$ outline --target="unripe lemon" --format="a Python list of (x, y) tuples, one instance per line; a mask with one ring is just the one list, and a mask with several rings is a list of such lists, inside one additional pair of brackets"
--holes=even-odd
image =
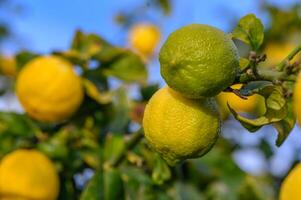
[[(222, 92), (216, 96), (217, 100), (223, 120), (227, 118), (230, 112), (227, 104), (237, 112), (245, 113), (258, 114), (263, 114), (265, 108), (264, 104), (265, 106), (264, 98), (261, 96), (257, 94), (251, 95), (253, 96), (248, 96), (246, 100), (239, 97), (233, 93), (227, 92)], [(236, 84), (232, 86), (231, 87), (231, 88), (236, 89), (240, 89), (242, 86), (242, 84)]]
[(297, 118), (299, 125), (301, 125), (301, 73), (300, 73), (297, 79), (297, 81), (295, 85), (294, 94), (294, 106), (295, 114)]
[(301, 197), (301, 164), (298, 164), (297, 166), (293, 168), (293, 169), (284, 180), (281, 186), (280, 193), (280, 200), (299, 200)]
[(71, 63), (57, 56), (42, 56), (44, 57), (39, 57), (32, 60), (21, 70), (17, 78), (16, 91), (18, 97), (25, 110), (31, 117), (40, 121), (51, 122), (59, 122), (71, 116), (79, 107), (83, 99), (83, 87), (80, 79), (73, 70)]
[(0, 163), (0, 199), (13, 200), (53, 200), (57, 199), (59, 191), (59, 179), (54, 165), (45, 155), (38, 151), (34, 150), (17, 150), (5, 156)]
[(159, 56), (161, 67), (161, 74), (169, 86), (175, 90), (190, 98), (211, 97), (216, 95), (223, 90), (232, 84), (239, 69), (239, 58), (237, 49), (229, 35), (218, 29), (207, 25), (197, 24), (192, 24), (179, 29), (170, 34), (168, 38), (162, 47)]
[(208, 152), (217, 140), (220, 130), (220, 122), (218, 110), (217, 111), (215, 100), (211, 98), (197, 99), (199, 100), (188, 99), (179, 94), (168, 87), (164, 87), (155, 93), (147, 104), (144, 114), (143, 121), (143, 125), (145, 137), (153, 149), (160, 153), (165, 160), (171, 165), (173, 165), (185, 159), (192, 158), (196, 158), (201, 156)]
[(131, 30), (130, 29), (129, 39), (130, 45), (140, 53), (147, 56), (148, 55), (152, 54), (157, 46), (160, 40), (161, 35), (159, 30), (155, 25), (149, 24), (138, 24), (134, 26), (133, 26)]
[(12, 57), (6, 56), (8, 57), (0, 57), (0, 73), (7, 76), (14, 77), (17, 75), (17, 65), (15, 59)]

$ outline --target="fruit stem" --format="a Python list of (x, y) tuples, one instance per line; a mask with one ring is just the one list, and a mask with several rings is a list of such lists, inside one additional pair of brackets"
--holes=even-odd
[(279, 71), (283, 71), (284, 67), (286, 66), (287, 62), (293, 59), (295, 55), (297, 55), (301, 50), (301, 45), (300, 45), (296, 47), (289, 55), (276, 66), (276, 69)]
[(116, 167), (123, 161), (127, 154), (129, 150), (133, 149), (140, 141), (143, 137), (143, 132), (142, 128), (137, 131), (131, 134), (131, 136), (126, 143), (126, 145), (124, 151), (121, 151), (121, 153), (117, 155), (113, 161), (109, 164), (113, 167)]

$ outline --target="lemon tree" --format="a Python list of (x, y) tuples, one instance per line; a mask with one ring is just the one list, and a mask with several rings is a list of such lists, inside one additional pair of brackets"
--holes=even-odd
[(10, 153), (3, 158), (0, 163), (0, 195), (1, 199), (26, 199), (49, 200), (53, 200), (57, 199), (59, 191), (59, 178), (55, 167), (51, 160), (42, 153), (36, 150), (29, 150), (21, 149)]
[[(264, 200), (277, 198), (280, 183), (279, 178), (267, 173), (259, 177), (254, 177), (238, 166), (234, 155), (244, 148), (240, 143), (225, 136), (215, 99), (219, 99), (219, 95), (226, 96), (223, 105), (241, 125), (251, 132), (255, 132), (264, 126), (274, 126), (277, 132), (276, 146), (281, 146), (295, 126), (298, 115), (300, 64), (295, 60), (301, 50), (301, 46), (296, 46), (276, 64), (263, 70), (259, 66), (268, 65), (264, 58), (273, 59), (274, 55), (265, 52), (265, 32), (261, 21), (252, 13), (241, 18), (229, 34), (209, 25), (191, 24), (176, 30), (168, 37), (160, 51), (159, 59), (162, 77), (168, 85), (160, 89), (159, 84), (148, 82), (148, 71), (142, 51), (150, 58), (158, 41), (158, 31), (142, 31), (132, 39), (139, 44), (136, 48), (132, 42), (133, 51), (121, 46), (115, 46), (97, 34), (77, 31), (68, 49), (55, 51), (46, 56), (30, 51), (20, 51), (10, 59), (18, 68), (16, 78), (2, 79), (13, 83), (0, 93), (9, 96), (16, 95), (25, 111), (19, 113), (0, 111), (0, 199), (56, 199), (60, 200), (157, 199), (241, 199)], [(273, 145), (261, 140), (257, 146), (269, 161), (272, 156)], [(259, 108), (257, 97), (266, 109), (256, 115), (246, 115), (245, 112), (251, 114)], [(292, 189), (290, 181), (285, 180), (282, 187)], [(156, 5), (168, 5), (168, 1), (156, 0)], [(241, 53), (239, 44), (247, 48), (247, 53)], [(298, 198), (298, 194), (288, 191), (295, 196), (288, 198)], [(126, 28), (132, 27), (132, 21), (127, 24)]]

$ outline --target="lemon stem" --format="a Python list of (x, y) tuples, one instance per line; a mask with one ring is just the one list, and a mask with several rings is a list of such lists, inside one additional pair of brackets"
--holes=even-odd
[(296, 56), (301, 50), (301, 45), (300, 45), (296, 47), (289, 55), (276, 66), (276, 69), (279, 71), (283, 71), (284, 67), (286, 66), (287, 62), (293, 59), (295, 55)]

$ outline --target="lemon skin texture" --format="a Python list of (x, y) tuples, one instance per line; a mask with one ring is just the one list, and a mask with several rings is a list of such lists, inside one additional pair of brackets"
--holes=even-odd
[(297, 166), (292, 169), (292, 170), (284, 180), (281, 186), (280, 191), (280, 196), (279, 200), (297, 200), (301, 199), (301, 189), (300, 191), (301, 183), (301, 164), (297, 164)]
[(297, 81), (295, 85), (294, 92), (293, 101), (294, 109), (297, 120), (300, 126), (301, 124), (301, 72), (298, 76)]
[(161, 36), (160, 30), (154, 25), (145, 23), (141, 23), (136, 25), (131, 28), (129, 36), (129, 42), (132, 47), (136, 50), (143, 55), (147, 56), (153, 54), (154, 51), (158, 44), (160, 40)]
[(164, 87), (156, 92), (152, 97), (148, 103), (145, 110), (143, 120), (143, 125), (145, 137), (148, 142), (153, 149), (162, 155), (169, 165), (174, 165), (185, 159), (200, 157), (209, 151), (216, 141), (220, 132), (220, 124), (219, 113), (216, 106), (215, 100), (211, 98), (206, 98), (198, 100), (188, 99), (179, 94), (168, 87)]
[(199, 24), (192, 24), (179, 29), (170, 34), (160, 51), (159, 58), (161, 66), (161, 75), (169, 86), (173, 89), (181, 93), (185, 96), (191, 98), (211, 97), (216, 95), (223, 90), (232, 84), (239, 69), (239, 58), (237, 49), (230, 37), (220, 30), (211, 26)]
[[(264, 114), (265, 110), (265, 102), (263, 97), (257, 94), (251, 95), (253, 96), (248, 96), (247, 99), (243, 99), (239, 97), (233, 93), (227, 92), (222, 92), (218, 94), (216, 98), (219, 106), (222, 117), (222, 119), (226, 119), (230, 113), (229, 109), (227, 104), (229, 104), (231, 108), (240, 113), (248, 113), (256, 115), (259, 115)], [(232, 86), (231, 87), (231, 88), (236, 89), (240, 89), (242, 86), (242, 84), (236, 84)]]
[(79, 107), (83, 99), (84, 94), (81, 80), (74, 72), (71, 63), (57, 56), (42, 56), (34, 59), (27, 63), (20, 72), (17, 78), (16, 89), (16, 93), (23, 107), (28, 114), (28, 115), (37, 120), (45, 122), (59, 122), (64, 120), (71, 116)]
[(1, 160), (0, 165), (0, 199), (15, 200), (53, 200), (57, 199), (59, 191), (59, 179), (54, 165), (45, 155), (38, 151), (34, 150), (29, 150), (21, 149), (12, 152), (7, 155)]

